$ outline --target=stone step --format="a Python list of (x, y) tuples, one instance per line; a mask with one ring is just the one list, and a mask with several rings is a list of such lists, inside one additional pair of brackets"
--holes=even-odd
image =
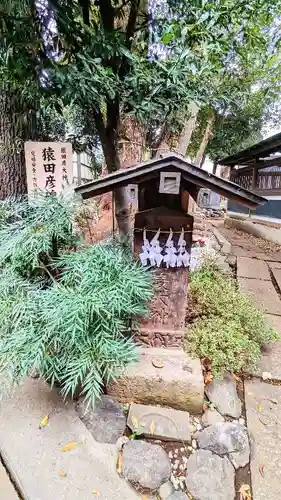
[[(96, 442), (79, 417), (72, 402), (64, 403), (58, 393), (40, 380), (26, 379), (23, 385), (15, 391), (10, 399), (2, 400), (0, 406), (0, 448), (1, 454), (10, 473), (15, 480), (24, 500), (92, 500), (95, 496), (95, 491), (99, 498), (109, 500), (129, 500), (140, 499), (141, 495), (132, 489), (127, 482), (118, 475), (116, 470), (117, 448), (115, 444), (103, 444)], [(46, 427), (40, 429), (40, 423), (46, 414), (50, 416)], [(63, 452), (63, 447), (69, 443), (76, 443), (71, 450)], [(4, 500), (11, 499), (3, 496), (0, 489), (0, 498)]]
[(134, 432), (144, 435), (145, 437), (170, 441), (176, 441), (191, 442), (190, 421), (188, 412), (155, 406), (136, 404), (131, 404), (130, 407), (127, 422), (128, 427)]
[(143, 348), (138, 362), (130, 364), (125, 370), (122, 376), (115, 381), (111, 381), (107, 387), (107, 393), (122, 402), (127, 403), (155, 404), (155, 402), (160, 405), (197, 414), (202, 412), (204, 393), (204, 383), (200, 360), (192, 358), (186, 354), (183, 350), (177, 349), (151, 348)]

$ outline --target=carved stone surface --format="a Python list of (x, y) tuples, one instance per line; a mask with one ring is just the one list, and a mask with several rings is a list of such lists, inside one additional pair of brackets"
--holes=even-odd
[(154, 295), (149, 306), (149, 316), (141, 320), (139, 332), (136, 332), (135, 339), (144, 346), (155, 347), (180, 347), (183, 345), (186, 308), (186, 304), (188, 281), (188, 270), (184, 268), (176, 269), (168, 269), (160, 268), (154, 270)]
[(144, 347), (182, 347), (183, 343), (184, 335), (184, 330), (177, 331), (165, 330), (160, 331), (156, 329), (154, 330), (140, 329), (134, 333), (134, 339), (136, 342)]
[[(161, 267), (152, 269), (154, 281), (154, 294), (149, 306), (149, 315), (141, 320), (139, 330), (135, 334), (135, 341), (146, 347), (183, 347), (185, 322), (188, 282), (188, 269), (183, 267), (179, 268), (171, 268)], [(186, 250), (190, 250), (192, 239), (193, 217), (187, 215), (178, 210), (169, 208), (165, 205), (138, 212), (135, 216), (134, 251), (137, 257), (140, 254), (143, 243), (143, 237), (142, 228), (146, 228), (146, 235), (149, 241), (155, 236), (156, 231), (160, 228), (161, 230), (159, 237), (160, 246), (164, 248), (171, 227), (173, 231), (173, 240), (176, 248), (181, 232), (183, 228), (185, 232), (184, 237), (187, 245)]]

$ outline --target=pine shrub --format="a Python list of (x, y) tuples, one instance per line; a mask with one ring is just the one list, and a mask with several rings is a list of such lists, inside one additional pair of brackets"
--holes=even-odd
[(130, 320), (146, 313), (146, 302), (151, 298), (152, 290), (149, 274), (133, 260), (132, 254), (124, 251), (118, 242), (109, 241), (87, 247), (77, 238), (72, 229), (75, 222), (76, 205), (71, 198), (41, 196), (32, 203), (17, 204), (17, 211), (11, 211), (3, 220), (0, 237), (0, 371), (11, 385), (18, 384), (25, 376), (35, 371), (51, 384), (59, 383), (63, 394), (72, 396), (79, 390), (85, 398), (87, 404), (92, 404), (103, 388), (103, 384), (120, 373), (127, 363), (137, 359), (138, 352), (128, 332)]
[(251, 300), (240, 292), (235, 281), (216, 266), (216, 262), (206, 259), (198, 270), (191, 273), (189, 289), (189, 299), (193, 312), (194, 322), (188, 325), (186, 336), (186, 350), (202, 358), (208, 358), (211, 362), (214, 375), (219, 376), (227, 370), (232, 371), (239, 371), (256, 363), (260, 356), (262, 343), (278, 339), (278, 336), (267, 323), (263, 312), (255, 307)]

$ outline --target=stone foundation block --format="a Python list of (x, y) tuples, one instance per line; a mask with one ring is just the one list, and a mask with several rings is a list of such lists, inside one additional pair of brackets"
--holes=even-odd
[(132, 403), (130, 402), (165, 406), (194, 413), (201, 413), (203, 404), (204, 392), (204, 383), (200, 360), (191, 358), (183, 351), (179, 349), (147, 348), (142, 349), (139, 361), (128, 366), (121, 377), (110, 382), (107, 387), (107, 394), (111, 395), (121, 402)]

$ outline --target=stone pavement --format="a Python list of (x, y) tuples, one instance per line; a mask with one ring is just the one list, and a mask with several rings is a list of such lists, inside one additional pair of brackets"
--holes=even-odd
[[(142, 498), (116, 472), (116, 444), (101, 444), (95, 440), (80, 419), (72, 402), (64, 403), (54, 388), (52, 391), (48, 385), (39, 380), (27, 379), (21, 387), (17, 389), (11, 398), (0, 402), (0, 451), (10, 473), (15, 480), (24, 500), (89, 500), (97, 497), (102, 500), (132, 500)], [(40, 429), (40, 421), (49, 414), (49, 421), (45, 428)], [(9, 496), (3, 496), (0, 490), (0, 500), (10, 500)], [(68, 444), (69, 451), (61, 451)]]
[(251, 459), (251, 473), (253, 496), (253, 500), (279, 500), (281, 489), (281, 469), (280, 465), (281, 457), (281, 422), (280, 418), (281, 402), (281, 387), (264, 383), (257, 379), (253, 379), (245, 382), (245, 398), (246, 406), (248, 431), (252, 442)]
[(4, 500), (19, 500), (19, 498), (10, 479), (4, 466), (3, 466), (1, 462), (0, 463), (0, 498)]
[[(281, 489), (281, 351), (281, 342), (273, 342), (265, 346), (261, 359), (257, 367), (251, 370), (252, 380), (245, 380), (245, 401), (247, 425), (251, 443), (251, 460), (250, 464), (253, 495), (253, 500), (279, 500)], [(243, 292), (251, 297), (257, 306), (265, 310), (268, 323), (281, 335), (281, 250), (276, 246), (274, 251), (252, 236), (224, 227), (222, 223), (216, 223), (218, 228), (231, 244), (231, 251), (237, 258), (237, 276), (238, 282)], [(262, 377), (266, 372), (271, 379), (264, 383)]]

